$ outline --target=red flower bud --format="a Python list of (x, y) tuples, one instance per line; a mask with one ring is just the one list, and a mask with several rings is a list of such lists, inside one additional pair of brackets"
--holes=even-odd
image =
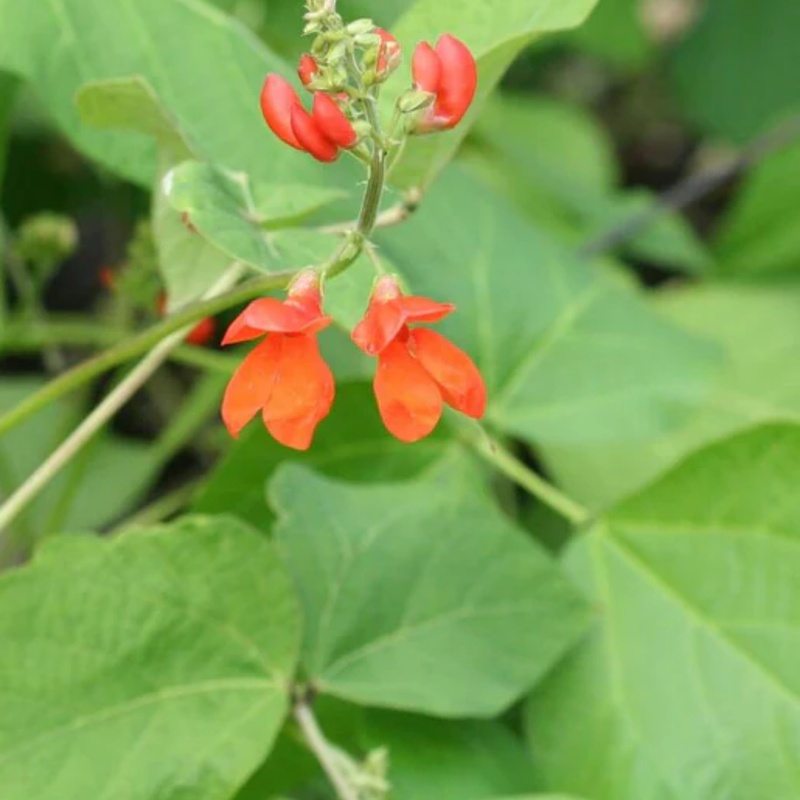
[[(209, 343), (214, 339), (216, 332), (216, 323), (213, 317), (205, 317), (189, 332), (185, 339), (186, 342), (197, 346), (203, 346)], [(156, 299), (155, 306), (156, 312), (161, 316), (165, 315), (167, 307), (167, 298), (164, 292), (161, 292)]]
[(421, 133), (451, 129), (459, 123), (468, 110), (474, 98), (477, 87), (477, 66), (473, 56), (464, 43), (447, 34), (440, 37), (434, 49), (425, 41), (418, 45), (413, 56), (412, 69), (415, 88), (437, 95), (434, 104), (427, 110), (418, 123), (417, 131)]
[(369, 355), (377, 355), (379, 361), (374, 384), (374, 389), (381, 416), (389, 432), (404, 442), (413, 442), (431, 433), (440, 419), (444, 402), (470, 417), (479, 418), (484, 415), (486, 404), (486, 388), (478, 369), (468, 356), (438, 333), (425, 329), (411, 329), (408, 324), (419, 322), (436, 322), (454, 310), (452, 304), (441, 304), (423, 297), (404, 297), (395, 278), (388, 276), (379, 281), (373, 293), (367, 313), (352, 333), (353, 342)]
[(319, 161), (328, 162), (336, 160), (340, 147), (349, 148), (357, 143), (358, 137), (353, 127), (342, 110), (331, 97), (321, 92), (315, 92), (313, 110), (311, 115), (304, 109), (294, 88), (279, 75), (269, 74), (266, 79), (261, 95), (261, 106), (264, 118), (271, 130), (283, 141), (295, 148), (307, 152)]
[(375, 28), (374, 33), (378, 35), (382, 40), (379, 48), (376, 69), (378, 77), (382, 80), (386, 78), (397, 69), (402, 59), (402, 54), (400, 46), (395, 37), (381, 28)]
[(303, 54), (299, 60), (298, 71), (298, 76), (305, 87), (308, 87), (314, 79), (316, 74), (318, 71), (318, 65), (316, 59), (309, 54)]

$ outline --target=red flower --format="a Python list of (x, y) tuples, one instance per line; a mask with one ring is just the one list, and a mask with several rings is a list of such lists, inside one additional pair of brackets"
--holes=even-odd
[[(185, 339), (186, 342), (197, 346), (203, 346), (210, 343), (214, 339), (216, 332), (216, 323), (213, 317), (206, 317), (201, 320), (190, 332)], [(156, 311), (161, 316), (165, 315), (167, 304), (167, 300), (166, 296), (163, 292), (158, 295), (156, 302)]]
[(261, 94), (261, 106), (265, 121), (274, 133), (283, 141), (295, 148), (307, 152), (319, 161), (332, 162), (338, 157), (340, 148), (349, 148), (357, 144), (358, 136), (344, 113), (331, 97), (321, 92), (315, 92), (312, 113), (308, 113), (302, 105), (296, 90), (278, 74), (269, 74), (266, 79)]
[(387, 276), (379, 281), (373, 293), (367, 313), (351, 334), (355, 344), (369, 355), (377, 355), (379, 360), (374, 389), (381, 417), (390, 433), (404, 442), (415, 442), (431, 433), (441, 417), (444, 402), (473, 419), (483, 417), (486, 405), (486, 387), (478, 369), (465, 353), (434, 331), (408, 327), (410, 323), (439, 321), (456, 308), (451, 304), (436, 302), (423, 297), (403, 296), (395, 277)]
[(230, 434), (235, 438), (259, 411), (268, 430), (276, 440), (288, 447), (300, 450), (308, 450), (318, 423), (329, 414), (335, 391), (333, 375), (319, 352), (316, 334), (331, 323), (331, 318), (322, 314), (319, 278), (313, 270), (299, 274), (290, 288), (286, 301), (281, 302), (273, 298), (263, 298), (250, 303), (229, 327), (221, 344), (226, 345), (252, 340), (266, 334), (265, 339), (248, 354), (226, 388), (221, 411), (223, 420)]
[(465, 115), (474, 98), (477, 86), (477, 67), (474, 57), (466, 45), (452, 36), (447, 34), (440, 37), (434, 49), (426, 42), (421, 42), (417, 47), (413, 56), (412, 69), (414, 84), (417, 89), (436, 95), (434, 103), (426, 112), (418, 124), (417, 130), (422, 133), (450, 129), (456, 126)]
[(391, 34), (381, 28), (375, 28), (374, 33), (378, 35), (381, 39), (381, 44), (378, 51), (376, 70), (378, 78), (383, 80), (396, 70), (399, 65), (402, 58), (401, 48), (395, 37)]
[(298, 71), (298, 76), (305, 87), (308, 87), (314, 79), (318, 69), (318, 65), (316, 59), (309, 54), (303, 54), (299, 60)]

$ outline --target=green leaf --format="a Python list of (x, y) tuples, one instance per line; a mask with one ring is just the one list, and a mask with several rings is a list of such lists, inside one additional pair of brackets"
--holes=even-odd
[(300, 619), (296, 598), (271, 544), (246, 526), (226, 518), (188, 518), (173, 526), (132, 532), (110, 542), (88, 537), (66, 537), (45, 548), (31, 565), (0, 580), (0, 625), (3, 716), (0, 720), (0, 779), (4, 800), (42, 800), (107, 796), (127, 800), (148, 798), (226, 800), (267, 754), (287, 711), (289, 687), (298, 651)]
[(302, 660), (307, 673), (320, 692), (364, 704), (417, 711), (446, 717), (495, 715), (540, 678), (583, 631), (588, 612), (545, 554), (496, 508), (481, 479), (458, 450), (422, 478), (404, 484), (364, 487), (341, 484), (293, 465), (285, 466), (271, 482), (271, 497), (280, 519), (275, 532), (301, 596), (307, 621)]
[(306, 454), (290, 451), (276, 443), (268, 434), (259, 418), (253, 422), (231, 448), (199, 493), (194, 508), (200, 513), (232, 513), (266, 531), (271, 527), (274, 517), (267, 504), (266, 484), (280, 464), (292, 460), (341, 479), (363, 482), (376, 482), (407, 479), (417, 474), (441, 457), (449, 444), (441, 431), (411, 448), (401, 443), (389, 435), (379, 417), (371, 387), (361, 383), (340, 385), (330, 417), (322, 422), (316, 434), (313, 448)]
[[(5, 166), (7, 145), (10, 135), (12, 114), (15, 106), (19, 82), (15, 77), (4, 73), (0, 73), (0, 188), (2, 188), (5, 172)], [(3, 308), (0, 306), (0, 321), (2, 321)], [(4, 245), (0, 239), (0, 248)]]
[(794, 367), (800, 347), (800, 286), (788, 284), (778, 287), (727, 286), (693, 286), (666, 292), (658, 297), (657, 308), (688, 333), (715, 340), (727, 355), (725, 366), (705, 401), (685, 423), (656, 439), (623, 445), (547, 447), (544, 453), (545, 459), (563, 487), (580, 501), (595, 508), (607, 506), (646, 483), (691, 452), (711, 442), (756, 423), (780, 420), (800, 420), (800, 388)]
[(531, 761), (522, 744), (507, 728), (497, 722), (465, 720), (452, 722), (393, 712), (370, 711), (365, 715), (362, 736), (364, 750), (387, 747), (389, 756), (389, 780), (394, 800), (428, 800), (433, 796), (440, 800), (483, 800), (500, 796), (522, 794), (533, 789)]
[(287, 184), (266, 184), (252, 181), (243, 173), (231, 173), (213, 165), (194, 162), (185, 162), (168, 173), (164, 180), (164, 191), (173, 209), (186, 215), (185, 222), (191, 223), (200, 235), (231, 258), (265, 272), (270, 272), (324, 262), (336, 248), (338, 241), (334, 237), (310, 230), (299, 229), (287, 231), (269, 232), (266, 228), (281, 228), (295, 224), (331, 202), (346, 195), (339, 190)]
[(760, 278), (774, 275), (800, 272), (800, 235), (794, 205), (800, 189), (800, 146), (796, 145), (771, 156), (748, 175), (731, 208), (724, 217), (716, 237), (714, 247), (722, 272), (733, 275)]
[(514, 209), (480, 183), (452, 169), (426, 197), (424, 210), (401, 228), (380, 232), (379, 242), (416, 293), (455, 303), (459, 310), (441, 324), (440, 330), (476, 359), (489, 385), (489, 420), (505, 432), (540, 442), (578, 442), (639, 438), (659, 433), (677, 424), (700, 398), (716, 358), (716, 350), (700, 339), (681, 332), (652, 312), (640, 295), (611, 274), (574, 256), (570, 251), (518, 216)]
[[(157, 167), (155, 144), (137, 132), (92, 130), (80, 122), (73, 98), (83, 84), (138, 76), (147, 81), (200, 157), (277, 183), (286, 178), (302, 183), (322, 183), (351, 173), (342, 165), (326, 169), (279, 141), (265, 126), (258, 107), (258, 95), (267, 71), (289, 74), (293, 71), (236, 21), (201, 0), (138, 0), (111, 4), (103, 0), (61, 0), (33, 5), (12, 0), (0, 0), (0, 16), (3, 20), (3, 44), (0, 48), (0, 68), (19, 74), (32, 84), (60, 128), (80, 150), (121, 175), (150, 187)], [(300, 11), (298, 7), (298, 35), (300, 28)]]
[(800, 768), (800, 586), (796, 578), (800, 565), (800, 497), (796, 489), (800, 476), (800, 427), (775, 424), (748, 431), (691, 456), (661, 480), (608, 513), (575, 548), (570, 560), (571, 572), (604, 614), (594, 636), (536, 691), (527, 709), (535, 767), (545, 786), (581, 793), (596, 800), (707, 800), (712, 797), (741, 800), (757, 797), (791, 798), (798, 795)]
[(397, 185), (427, 187), (451, 158), (476, 118), (476, 111), (497, 84), (511, 62), (523, 48), (545, 34), (574, 27), (583, 21), (597, 0), (565, 0), (555, 3), (544, 0), (418, 0), (396, 23), (393, 30), (407, 57), (397, 76), (386, 88), (382, 105), (388, 114), (399, 93), (411, 83), (410, 66), (414, 47), (422, 40), (433, 42), (443, 33), (449, 33), (466, 42), (477, 60), (480, 80), (473, 110), (457, 128), (448, 133), (412, 139), (392, 178)]
[(744, 143), (800, 106), (800, 79), (793, 56), (796, 32), (800, 26), (800, 5), (793, 0), (727, 0), (722, 3), (707, 3), (700, 19), (674, 53), (673, 83), (685, 113), (708, 134), (720, 136), (738, 143)]

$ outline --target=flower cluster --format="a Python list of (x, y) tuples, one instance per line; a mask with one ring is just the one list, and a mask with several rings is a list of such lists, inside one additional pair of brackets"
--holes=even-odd
[[(323, 312), (318, 272), (307, 269), (296, 278), (284, 303), (270, 297), (254, 301), (233, 321), (222, 342), (225, 346), (266, 336), (244, 360), (227, 387), (222, 406), (223, 421), (234, 438), (261, 410), (263, 421), (274, 438), (286, 446), (305, 451), (310, 445), (318, 423), (328, 415), (334, 399), (335, 388), (332, 373), (320, 355), (316, 335), (332, 322)], [(404, 442), (415, 442), (431, 433), (441, 417), (444, 403), (472, 418), (481, 418), (486, 408), (486, 389), (478, 368), (466, 354), (441, 335), (428, 329), (409, 326), (418, 323), (435, 323), (455, 310), (453, 305), (403, 294), (396, 278), (387, 275), (378, 281), (363, 319), (352, 332), (353, 342), (367, 354), (378, 358), (374, 388), (380, 415), (389, 432)]]

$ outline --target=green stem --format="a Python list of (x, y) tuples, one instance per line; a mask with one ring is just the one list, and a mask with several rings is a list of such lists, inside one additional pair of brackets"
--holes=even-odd
[(8, 430), (28, 418), (47, 405), (83, 385), (97, 376), (146, 352), (170, 335), (208, 316), (212, 316), (270, 290), (285, 287), (295, 272), (281, 272), (255, 279), (237, 288), (213, 298), (193, 304), (163, 320), (159, 323), (66, 372), (46, 385), (9, 412), (0, 417), (0, 436)]
[(184, 485), (158, 498), (115, 526), (111, 533), (115, 535), (134, 528), (144, 527), (156, 524), (176, 514), (189, 504), (197, 491), (200, 482), (196, 481)]
[(461, 435), (475, 451), (503, 474), (575, 526), (584, 525), (590, 518), (590, 512), (585, 508), (544, 479), (489, 436), (481, 427), (477, 425), (477, 432)]

